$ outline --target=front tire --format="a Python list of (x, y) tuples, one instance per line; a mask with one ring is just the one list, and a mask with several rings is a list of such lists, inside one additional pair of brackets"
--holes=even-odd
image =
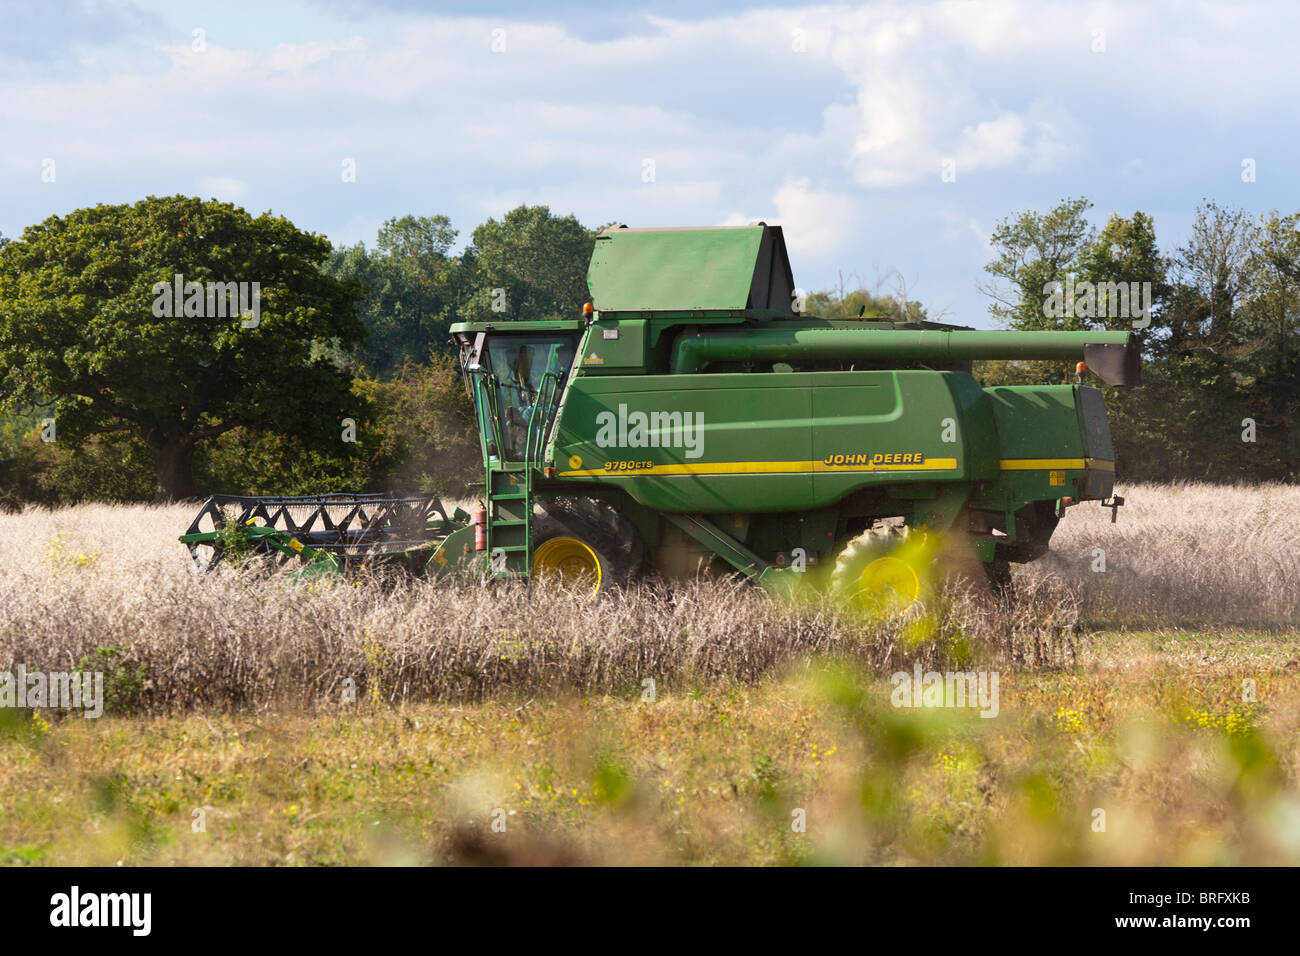
[(618, 521), (601, 520), (599, 515), (588, 516), (565, 503), (554, 503), (534, 524), (533, 574), (538, 581), (555, 583), (596, 594), (627, 583), (639, 573), (644, 559), (644, 549), (633, 527), (631, 539)]

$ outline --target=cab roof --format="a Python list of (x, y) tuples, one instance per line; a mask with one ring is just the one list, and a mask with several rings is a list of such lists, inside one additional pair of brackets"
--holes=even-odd
[(586, 327), (586, 323), (582, 318), (576, 319), (561, 319), (530, 321), (483, 321), (454, 323), (449, 328), (449, 333), (454, 336), (464, 334), (488, 331), (502, 334), (521, 333), (549, 333), (579, 331)]

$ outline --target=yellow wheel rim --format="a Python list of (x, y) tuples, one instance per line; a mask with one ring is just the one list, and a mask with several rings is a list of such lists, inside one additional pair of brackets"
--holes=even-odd
[(593, 593), (599, 590), (602, 578), (601, 563), (595, 552), (583, 542), (571, 537), (554, 537), (541, 544), (534, 552), (534, 572), (537, 577), (557, 579), (566, 586), (589, 586)]
[(884, 611), (900, 612), (916, 603), (920, 596), (921, 582), (914, 568), (906, 561), (894, 556), (885, 556), (872, 561), (863, 569), (858, 581), (858, 598), (863, 603)]

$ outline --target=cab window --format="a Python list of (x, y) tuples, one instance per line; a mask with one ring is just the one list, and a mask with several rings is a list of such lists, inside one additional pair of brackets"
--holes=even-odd
[(501, 455), (504, 460), (520, 461), (525, 456), (528, 423), (545, 375), (553, 372), (557, 377), (557, 390), (563, 387), (573, 364), (578, 335), (574, 334), (549, 335), (505, 335), (489, 336), (486, 349), (489, 369), (496, 380), (502, 444)]

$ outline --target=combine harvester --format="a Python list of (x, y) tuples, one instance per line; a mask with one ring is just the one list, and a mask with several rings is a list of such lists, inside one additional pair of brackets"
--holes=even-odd
[[(1042, 556), (1067, 506), (1093, 499), (1113, 509), (1114, 456), (1101, 390), (1080, 384), (1088, 370), (1110, 385), (1140, 385), (1140, 338), (1129, 332), (986, 332), (929, 322), (833, 321), (800, 314), (781, 228), (759, 223), (743, 228), (607, 229), (598, 236), (588, 272), (591, 301), (572, 321), (461, 323), (451, 329), (478, 422), (485, 472), (484, 496), (474, 514), (446, 512), (436, 498), (339, 495), (298, 498), (210, 498), (183, 540), (201, 568), (220, 561), (234, 522), (246, 546), (314, 570), (339, 570), (349, 556), (400, 560), (419, 573), (475, 572), (494, 579), (554, 575), (598, 590), (650, 571), (669, 578), (695, 575), (703, 562), (778, 588), (817, 568), (847, 594), (885, 592), (905, 602), (917, 599), (948, 557), (999, 585), (1009, 581), (1009, 564)], [(1077, 384), (981, 387), (970, 373), (974, 359), (1077, 361)]]

